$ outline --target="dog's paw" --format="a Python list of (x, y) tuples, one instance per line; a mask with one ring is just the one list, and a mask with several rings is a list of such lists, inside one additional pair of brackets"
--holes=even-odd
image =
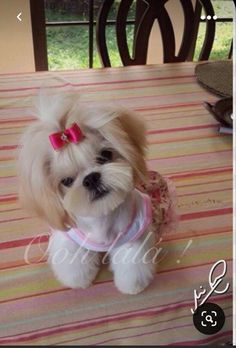
[[(90, 286), (95, 278), (99, 269), (100, 257), (98, 253), (94, 252), (88, 252), (86, 249), (80, 248), (72, 241), (66, 236), (64, 236), (64, 232), (58, 232), (53, 235), (50, 240), (48, 261), (55, 276), (64, 286), (71, 288), (80, 288), (84, 289)], [(60, 250), (66, 251), (65, 256), (60, 257)]]
[(134, 265), (131, 266), (132, 270), (130, 269), (124, 270), (126, 269), (118, 270), (116, 269), (114, 281), (116, 286), (119, 291), (125, 294), (135, 295), (142, 292), (143, 290), (147, 288), (152, 281), (154, 276), (154, 270), (153, 265), (145, 265), (134, 267)]
[(123, 284), (117, 283), (115, 284), (118, 290), (123, 293), (126, 294), (135, 295), (140, 293), (150, 284), (151, 280), (146, 283), (144, 282), (137, 281), (134, 283), (129, 283)]
[(57, 279), (65, 286), (73, 289), (82, 288), (80, 289), (85, 289), (92, 285), (92, 282), (96, 275), (96, 274), (88, 276), (85, 275), (80, 273), (81, 274), (75, 273), (77, 274), (72, 274), (65, 276), (65, 273), (62, 278), (58, 274), (55, 274)]

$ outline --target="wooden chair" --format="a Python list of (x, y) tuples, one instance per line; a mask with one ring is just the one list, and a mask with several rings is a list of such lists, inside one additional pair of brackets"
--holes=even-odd
[[(129, 65), (146, 64), (147, 60), (148, 42), (150, 34), (154, 21), (157, 20), (160, 28), (163, 50), (163, 62), (180, 62), (192, 60), (196, 42), (202, 7), (206, 15), (214, 16), (214, 10), (210, 0), (196, 0), (196, 6), (194, 7), (191, 0), (179, 0), (181, 5), (184, 17), (184, 28), (179, 52), (175, 55), (175, 35), (171, 19), (165, 7), (168, 0), (137, 0), (136, 5), (136, 12), (134, 36), (133, 51), (130, 55), (127, 40), (126, 29), (128, 13), (133, 0), (120, 0), (115, 26), (116, 26), (116, 38), (118, 51), (123, 65)], [(106, 26), (109, 12), (115, 0), (104, 0), (100, 8), (98, 16), (96, 31), (97, 46), (102, 64), (106, 67), (110, 67), (111, 65), (106, 39)], [(199, 60), (208, 60), (213, 45), (215, 33), (215, 20), (211, 19), (206, 21), (206, 33), (202, 48), (199, 56)]]

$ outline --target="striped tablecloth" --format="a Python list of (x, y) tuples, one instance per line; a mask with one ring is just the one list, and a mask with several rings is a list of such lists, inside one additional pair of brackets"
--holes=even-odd
[[(232, 273), (231, 267), (232, 251), (232, 136), (218, 134), (218, 124), (203, 106), (203, 101), (215, 101), (216, 97), (199, 86), (195, 80), (193, 63), (178, 63), (174, 64), (59, 72), (51, 72), (5, 75), (0, 75), (0, 159), (1, 171), (0, 204), (0, 344), (97, 344), (131, 345), (164, 344), (206, 344), (232, 341)], [(17, 197), (16, 156), (19, 137), (25, 128), (34, 119), (31, 110), (33, 98), (40, 86), (53, 86), (61, 92), (70, 86), (80, 94), (82, 103), (102, 103), (111, 102), (138, 111), (146, 121), (149, 146), (147, 162), (150, 169), (157, 170), (173, 180), (177, 188), (180, 222), (176, 232), (168, 235), (163, 240), (155, 279), (149, 288), (139, 295), (133, 296), (120, 294), (114, 286), (111, 273), (104, 265), (93, 286), (85, 290), (73, 290), (63, 287), (55, 280), (44, 255), (47, 245), (48, 226), (21, 209)], [(228, 263), (224, 283), (229, 282), (231, 286), (225, 294), (212, 294), (210, 301), (219, 304), (225, 313), (226, 321), (221, 331), (211, 336), (201, 334), (193, 325), (190, 309), (194, 307), (194, 289), (199, 290), (201, 285), (207, 287), (209, 272), (213, 264), (222, 258)]]

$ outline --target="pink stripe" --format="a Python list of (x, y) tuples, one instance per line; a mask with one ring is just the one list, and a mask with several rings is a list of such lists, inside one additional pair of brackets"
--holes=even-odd
[(5, 176), (1, 178), (0, 179), (5, 179), (5, 178), (9, 179), (12, 178), (16, 178), (18, 176), (13, 175), (15, 176)]
[[(182, 107), (197, 106), (202, 105), (202, 102), (200, 101), (196, 102), (190, 102), (180, 103), (176, 103), (161, 105), (152, 106), (150, 107), (134, 108), (134, 110), (139, 111), (146, 111), (162, 109), (173, 108), (178, 107)], [(215, 99), (216, 98), (212, 99), (215, 100)]]
[[(36, 87), (23, 87), (8, 89), (1, 89), (0, 92), (4, 93), (5, 92), (13, 92), (17, 91), (34, 90), (38, 90), (42, 87), (34, 86)], [(74, 84), (67, 82), (69, 83), (66, 83), (62, 85), (53, 85), (46, 87), (49, 88), (62, 88), (68, 86), (76, 86), (76, 84)], [(81, 85), (83, 85), (82, 83)]]
[(15, 119), (7, 120), (0, 120), (0, 124), (11, 123), (15, 123), (13, 124), (17, 123), (21, 123), (30, 122), (36, 119), (34, 118), (21, 119), (23, 118), (19, 119)]
[(8, 145), (4, 146), (0, 146), (0, 150), (9, 150), (18, 148), (18, 145)]
[[(214, 231), (206, 233), (205, 232), (198, 234), (198, 237), (205, 237), (210, 236), (214, 234), (230, 233), (231, 233), (232, 229), (232, 222), (230, 226), (225, 226), (227, 227), (222, 229), (222, 228), (218, 231), (216, 232)], [(176, 241), (188, 238), (191, 238), (192, 234), (189, 232), (188, 232), (183, 235), (179, 237), (174, 238), (172, 237), (165, 237), (165, 242), (169, 242)]]
[[(29, 106), (25, 105), (26, 106), (14, 106), (12, 105), (8, 107), (7, 108), (8, 113), (10, 110), (14, 111), (14, 113), (15, 113), (20, 110), (24, 110), (25, 111), (29, 109)], [(32, 93), (31, 96), (33, 95)], [(3, 111), (5, 111), (4, 109)]]
[[(161, 271), (158, 271), (157, 274), (168, 273), (177, 271), (182, 270), (195, 268), (209, 265), (212, 265), (212, 262), (207, 262), (203, 264), (191, 265), (192, 266), (178, 267), (174, 268)], [(224, 260), (228, 262), (232, 262), (232, 258), (229, 259), (225, 258)], [(176, 239), (172, 239), (174, 240), (178, 240), (176, 237)], [(182, 238), (178, 238), (180, 239), (179, 240), (181, 239), (182, 239)], [(187, 238), (183, 238), (184, 239), (185, 239)]]
[[(190, 115), (179, 116), (178, 114), (174, 113), (175, 116), (171, 117), (166, 117), (158, 120), (174, 120), (174, 119), (176, 120), (188, 118), (188, 120), (191, 116), (191, 119), (197, 117), (195, 118), (199, 117), (203, 118), (204, 117), (209, 118), (209, 114), (203, 114), (205, 113), (198, 114), (194, 114), (190, 116)], [(147, 122), (151, 122), (150, 123), (154, 120), (156, 120), (156, 117), (149, 117), (154, 115), (157, 116), (154, 114), (149, 114), (151, 115), (147, 115)], [(165, 113), (161, 113), (160, 111), (159, 115), (167, 115), (172, 113), (174, 112)], [(218, 133), (217, 136), (219, 136)]]
[(233, 168), (231, 166), (229, 167), (216, 167), (212, 169), (206, 170), (191, 171), (182, 173), (168, 173), (168, 177), (174, 179), (192, 177), (201, 175), (202, 176), (210, 174), (216, 174), (226, 172), (232, 172)]
[(165, 156), (164, 158), (159, 158), (149, 159), (148, 162), (158, 161), (161, 160), (165, 160), (177, 158), (195, 157), (198, 156), (198, 157), (206, 155), (215, 155), (223, 153), (232, 153), (232, 152), (231, 148), (230, 150), (218, 150), (217, 152), (215, 151), (206, 152), (193, 154), (185, 154), (174, 156), (168, 156), (170, 157)]
[(21, 126), (16, 126), (14, 123), (14, 126), (1, 127), (1, 131), (2, 130), (6, 131), (5, 130), (9, 131), (7, 130), (13, 130), (13, 129), (17, 132), (15, 133), (8, 133), (5, 135), (16, 134), (20, 134), (22, 129), (24, 128), (20, 125)]
[[(201, 194), (213, 193), (220, 192), (231, 191), (234, 189), (232, 188), (223, 188), (219, 190), (202, 191), (188, 193), (182, 194), (180, 195), (179, 193), (178, 196), (179, 197), (193, 196)], [(206, 184), (205, 182), (204, 184)]]
[[(0, 135), (3, 136), (3, 135), (6, 136), (13, 136), (11, 135), (17, 136), (21, 134), (21, 131), (17, 132), (13, 132), (7, 133), (1, 133)], [(1, 128), (3, 129), (2, 126)]]
[(1, 198), (0, 196), (0, 202), (13, 202), (17, 200), (19, 198), (15, 196), (16, 197), (12, 196), (14, 197), (7, 197)]
[(19, 198), (15, 195), (7, 195), (3, 196), (0, 196), (0, 202), (4, 202), (13, 201), (17, 200)]
[[(31, 217), (26, 216), (28, 217), (24, 217), (16, 218), (12, 219), (0, 220), (0, 223), (5, 223), (19, 221), (31, 219)], [(0, 244), (1, 246), (1, 242)]]
[(180, 220), (183, 221), (193, 219), (203, 218), (206, 217), (222, 215), (230, 214), (234, 211), (233, 210), (232, 208), (221, 208), (223, 209), (219, 209), (204, 211), (196, 212), (184, 214), (180, 215)]
[[(71, 288), (60, 288), (60, 289), (48, 291), (46, 291), (42, 293), (37, 293), (30, 295), (20, 297), (16, 298), (13, 298), (5, 300), (0, 301), (0, 304), (4, 304), (13, 302), (17, 301), (26, 300), (31, 298), (49, 295), (58, 293), (66, 291), (71, 291)], [(44, 260), (37, 263), (38, 264), (45, 263), (46, 261)], [(23, 266), (27, 266), (24, 262)]]
[[(10, 265), (6, 266), (0, 266), (0, 271), (9, 270), (16, 269), (18, 268), (27, 266), (27, 265), (24, 260), (24, 262), (20, 263), (19, 262), (15, 263), (14, 262), (9, 266)], [(42, 260), (36, 262), (32, 263), (34, 262), (31, 263), (36, 264), (37, 262), (37, 265), (43, 263), (41, 264), (46, 263), (46, 260), (44, 260), (40, 261)], [(0, 300), (0, 304), (2, 303)], [(34, 294), (33, 296), (35, 296)], [(7, 300), (6, 302), (8, 302)]]
[(8, 212), (19, 211), (22, 209), (18, 208), (13, 208), (15, 209), (11, 209), (1, 210), (1, 212)]
[(23, 246), (30, 244), (35, 244), (39, 242), (42, 243), (48, 242), (49, 238), (49, 235), (43, 235), (39, 236), (33, 237), (23, 239), (7, 241), (5, 242), (1, 242), (0, 245), (0, 250), (11, 248), (13, 248)]
[(201, 125), (185, 127), (173, 128), (164, 129), (156, 130), (151, 130), (146, 132), (149, 134), (153, 134), (166, 133), (180, 131), (190, 130), (199, 129), (212, 128), (216, 128), (220, 126), (217, 124), (208, 124), (206, 125)]
[[(177, 188), (191, 187), (196, 186), (200, 186), (209, 184), (213, 184), (225, 182), (229, 182), (232, 183), (233, 179), (223, 179), (225, 180), (210, 181), (206, 182), (208, 181), (204, 181), (204, 183), (194, 183), (182, 185), (176, 185)], [(179, 195), (178, 196), (179, 198)]]
[[(148, 145), (158, 145), (169, 144), (173, 143), (177, 145), (177, 143), (182, 143), (187, 141), (191, 141), (192, 142), (196, 140), (209, 140), (215, 138), (223, 137), (227, 137), (230, 135), (228, 134), (217, 134), (214, 130), (214, 128), (212, 128), (208, 134), (196, 135), (187, 135), (189, 134), (184, 135), (180, 138), (179, 139), (177, 135), (175, 138), (175, 136), (168, 139), (166, 138), (162, 140), (162, 139), (155, 140), (148, 138), (147, 141)], [(213, 132), (210, 134), (211, 130)]]

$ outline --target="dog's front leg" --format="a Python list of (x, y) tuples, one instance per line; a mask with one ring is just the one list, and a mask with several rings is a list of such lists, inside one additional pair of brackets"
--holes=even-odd
[(110, 265), (111, 269), (114, 273), (114, 281), (116, 286), (122, 293), (131, 294), (137, 294), (144, 290), (150, 283), (152, 281), (156, 268), (152, 258), (153, 252), (152, 254), (154, 243), (154, 234), (146, 232), (138, 241), (127, 243), (118, 248), (114, 248), (110, 253)]
[(95, 278), (99, 269), (100, 260), (100, 256), (98, 252), (89, 251), (81, 247), (67, 237), (65, 232), (54, 232), (50, 238), (48, 250), (49, 256), (48, 260), (54, 273), (56, 277), (62, 284), (71, 288), (86, 288), (91, 285), (92, 282)]

